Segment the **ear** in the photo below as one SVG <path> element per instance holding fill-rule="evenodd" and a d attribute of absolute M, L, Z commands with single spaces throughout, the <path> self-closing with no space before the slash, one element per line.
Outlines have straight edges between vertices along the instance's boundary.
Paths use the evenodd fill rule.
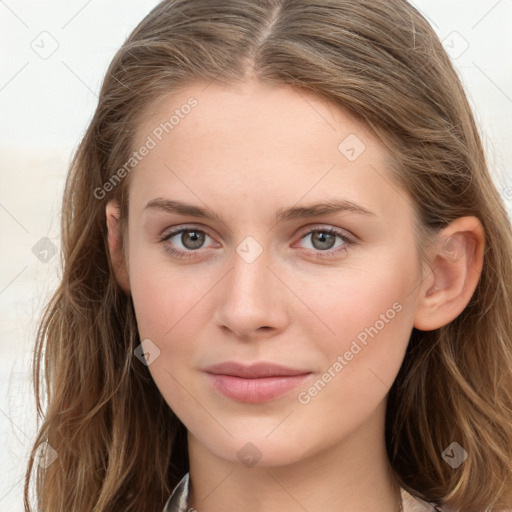
<path fill-rule="evenodd" d="M 118 283 L 125 292 L 125 293 L 129 294 L 130 288 L 129 278 L 126 264 L 122 252 L 121 234 L 119 224 L 120 209 L 118 200 L 110 200 L 106 206 L 106 219 L 108 231 L 108 243 L 111 261 L 113 266 L 116 279 Z"/>
<path fill-rule="evenodd" d="M 462 312 L 470 301 L 478 283 L 482 271 L 485 240 L 485 234 L 481 222 L 475 216 L 458 218 L 441 231 L 438 244 L 431 250 L 430 258 L 430 269 L 420 288 L 414 321 L 414 327 L 420 330 L 427 331 L 436 329 L 448 324 Z"/>

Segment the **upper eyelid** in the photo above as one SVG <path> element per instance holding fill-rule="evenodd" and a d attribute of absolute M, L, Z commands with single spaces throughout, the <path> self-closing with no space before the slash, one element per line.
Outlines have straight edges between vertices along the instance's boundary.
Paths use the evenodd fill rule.
<path fill-rule="evenodd" d="M 302 235 L 306 234 L 310 234 L 311 232 L 318 231 L 334 231 L 338 233 L 338 232 L 351 238 L 354 238 L 354 234 L 353 236 L 348 230 L 341 228 L 329 225 L 314 225 L 312 226 L 306 227 L 303 231 L 301 230 Z"/>
<path fill-rule="evenodd" d="M 164 231 L 164 234 L 160 235 L 163 237 L 168 236 L 169 234 L 187 230 L 195 230 L 204 232 L 209 235 L 209 228 L 200 224 L 185 224 L 183 225 L 179 225 L 175 227 L 170 228 Z M 312 231 L 325 229 L 326 230 L 331 230 L 340 231 L 345 233 L 352 234 L 346 229 L 327 224 L 323 224 L 314 224 L 300 229 L 301 232 L 306 233 Z"/>
<path fill-rule="evenodd" d="M 197 227 L 200 225 L 186 225 L 170 228 L 163 233 L 159 238 L 163 240 L 181 233 L 181 232 L 190 231 L 196 230 L 197 231 L 203 232 L 212 238 L 214 238 L 210 234 L 207 228 L 201 227 L 203 226 Z"/>

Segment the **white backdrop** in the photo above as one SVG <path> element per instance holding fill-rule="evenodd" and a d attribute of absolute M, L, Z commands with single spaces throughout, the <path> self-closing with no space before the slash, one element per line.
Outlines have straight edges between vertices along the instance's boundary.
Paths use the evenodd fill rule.
<path fill-rule="evenodd" d="M 59 268 L 59 210 L 63 185 L 70 157 L 93 114 L 102 78 L 111 59 L 130 31 L 157 2 L 153 0 L 76 0 L 56 1 L 0 0 L 0 110 L 0 242 L 0 512 L 21 512 L 24 473 L 28 450 L 35 433 L 34 401 L 31 393 L 29 367 L 34 341 L 34 331 L 41 308 L 56 285 Z M 496 183 L 512 213 L 512 29 L 512 0 L 414 0 L 415 4 L 429 20 L 445 44 L 461 75 L 480 126 Z"/>

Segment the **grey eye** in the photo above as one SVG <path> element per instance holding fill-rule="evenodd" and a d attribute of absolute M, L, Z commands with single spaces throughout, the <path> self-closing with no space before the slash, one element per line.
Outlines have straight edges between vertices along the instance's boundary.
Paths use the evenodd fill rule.
<path fill-rule="evenodd" d="M 337 236 L 325 231 L 318 230 L 316 231 L 312 231 L 308 236 L 312 237 L 311 238 L 312 244 L 315 249 L 322 250 L 326 250 L 330 249 L 334 246 Z"/>
<path fill-rule="evenodd" d="M 204 244 L 205 238 L 205 233 L 197 230 L 186 230 L 181 233 L 180 240 L 184 247 L 191 250 L 200 248 Z"/>

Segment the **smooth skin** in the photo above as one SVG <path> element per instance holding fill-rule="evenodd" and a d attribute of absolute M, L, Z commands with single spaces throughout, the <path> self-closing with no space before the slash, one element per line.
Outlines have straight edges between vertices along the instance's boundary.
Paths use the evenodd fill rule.
<path fill-rule="evenodd" d="M 191 506 L 200 512 L 237 511 L 397 512 L 400 496 L 385 450 L 384 423 L 388 392 L 400 368 L 412 329 L 433 330 L 449 323 L 466 307 L 477 285 L 483 263 L 484 231 L 477 217 L 460 217 L 442 231 L 442 243 L 429 250 L 430 265 L 421 266 L 414 238 L 413 200 L 393 181 L 386 166 L 388 154 L 383 144 L 362 124 L 339 108 L 288 86 L 265 85 L 252 80 L 236 86 L 196 83 L 155 103 L 139 127 L 133 148 L 139 148 L 155 128 L 193 95 L 199 103 L 138 165 L 130 177 L 127 260 L 122 259 L 118 204 L 112 200 L 106 206 L 110 253 L 120 287 L 132 295 L 141 339 L 151 339 L 161 353 L 148 367 L 162 395 L 187 428 L 191 479 Z M 304 385 L 266 403 L 253 404 L 234 401 L 215 391 L 203 371 L 207 366 L 229 360 L 247 363 L 267 361 L 312 372 Z M 366 328 L 374 325 L 395 303 L 402 307 L 307 404 L 299 403 L 298 392 L 308 390 Z M 371 214 L 347 211 L 276 221 L 277 210 L 323 203 L 343 199 L 369 210 Z M 204 218 L 145 206 L 156 198 L 179 201 L 214 211 L 219 219 Z M 343 142 L 349 135 L 357 137 L 357 151 L 351 152 Z M 192 231 L 161 241 L 173 229 L 186 227 Z M 260 458 L 252 468 L 243 463 L 245 452 Z M 258 257 L 248 263 L 240 247 Z M 328 233 L 321 229 L 334 229 L 353 242 Z M 189 257 L 180 258 L 167 251 L 171 248 Z"/>

